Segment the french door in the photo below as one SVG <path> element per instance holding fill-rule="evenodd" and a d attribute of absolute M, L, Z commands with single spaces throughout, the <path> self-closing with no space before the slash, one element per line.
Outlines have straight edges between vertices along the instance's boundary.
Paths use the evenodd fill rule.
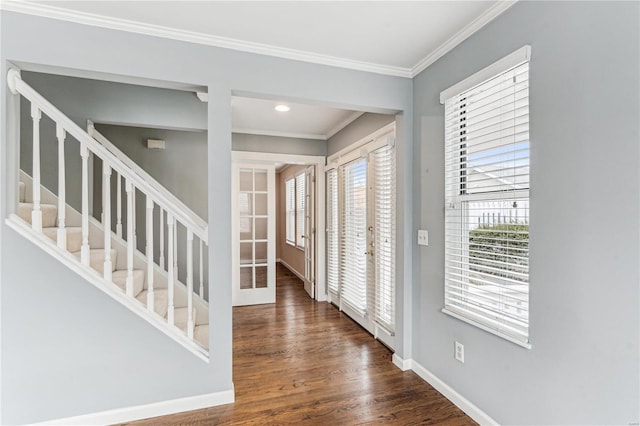
<path fill-rule="evenodd" d="M 305 289 L 311 298 L 315 298 L 316 287 L 315 272 L 315 247 L 316 243 L 315 232 L 315 166 L 309 166 L 305 171 L 305 195 L 304 234 L 305 239 L 304 256 L 305 259 L 304 284 Z"/>
<path fill-rule="evenodd" d="M 371 142 L 351 154 L 344 155 L 334 167 L 327 170 L 327 278 L 329 299 L 341 309 L 392 349 L 394 345 L 395 307 L 395 163 L 394 132 L 391 130 L 373 138 Z"/>
<path fill-rule="evenodd" d="M 232 258 L 233 262 L 232 281 L 232 302 L 233 306 L 271 303 L 275 303 L 275 171 L 274 165 L 264 165 L 245 163 L 234 163 L 232 169 L 233 218 L 232 223 Z"/>

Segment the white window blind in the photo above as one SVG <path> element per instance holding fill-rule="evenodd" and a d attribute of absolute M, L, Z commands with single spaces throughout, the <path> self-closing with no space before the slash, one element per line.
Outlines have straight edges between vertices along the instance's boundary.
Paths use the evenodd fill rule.
<path fill-rule="evenodd" d="M 375 262 L 375 278 L 376 282 L 375 301 L 375 321 L 393 334 L 395 325 L 395 196 L 396 192 L 395 183 L 395 150 L 389 146 L 385 146 L 374 151 L 371 156 L 373 175 L 374 204 L 373 208 L 374 218 L 374 243 L 373 247 Z"/>
<path fill-rule="evenodd" d="M 327 281 L 329 290 L 335 294 L 339 293 L 339 233 L 338 188 L 338 174 L 337 169 L 332 169 L 327 172 Z"/>
<path fill-rule="evenodd" d="M 367 163 L 365 159 L 359 159 L 341 166 L 342 176 L 343 204 L 341 211 L 341 232 L 340 263 L 340 293 L 341 301 L 347 303 L 358 312 L 365 314 L 367 307 L 367 291 L 366 244 L 367 240 L 366 233 L 367 202 L 366 198 L 367 188 Z"/>
<path fill-rule="evenodd" d="M 296 238 L 295 229 L 295 181 L 293 177 L 285 182 L 285 186 L 286 220 L 286 241 L 287 243 L 295 245 Z"/>
<path fill-rule="evenodd" d="M 445 100 L 445 312 L 523 346 L 528 346 L 529 300 L 529 93 L 529 61 L 511 67 L 465 91 L 454 95 Z"/>
<path fill-rule="evenodd" d="M 296 221 L 296 245 L 299 247 L 304 247 L 305 243 L 304 239 L 305 237 L 305 198 L 306 194 L 305 187 L 305 174 L 304 172 L 296 176 L 295 180 L 296 192 L 296 205 L 295 209 Z"/>

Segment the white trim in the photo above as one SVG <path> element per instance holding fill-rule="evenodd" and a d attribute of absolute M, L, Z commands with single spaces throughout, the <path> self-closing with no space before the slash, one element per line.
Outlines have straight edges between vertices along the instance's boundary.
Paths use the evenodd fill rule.
<path fill-rule="evenodd" d="M 474 321 L 473 318 L 467 317 L 459 314 L 447 308 L 444 308 L 440 311 L 445 314 L 467 323 L 483 330 L 499 337 L 517 345 L 527 349 L 531 349 L 532 347 L 529 341 L 525 342 L 521 340 L 519 340 L 508 334 L 500 332 L 500 331 L 492 328 L 485 325 L 479 321 Z"/>
<path fill-rule="evenodd" d="M 335 162 L 336 168 L 339 163 L 341 158 L 349 154 L 354 152 L 368 143 L 385 134 L 391 131 L 395 131 L 396 124 L 394 119 L 394 121 L 386 125 L 372 133 L 361 139 L 353 143 L 333 154 L 327 157 L 326 162 L 327 165 L 331 165 L 330 164 Z M 358 151 L 356 156 L 360 156 L 362 153 Z"/>
<path fill-rule="evenodd" d="M 411 368 L 414 372 L 438 391 L 450 401 L 474 420 L 481 425 L 498 425 L 498 422 L 493 419 L 486 413 L 470 401 L 460 394 L 454 389 L 414 360 L 404 360 L 411 363 Z"/>
<path fill-rule="evenodd" d="M 122 31 L 177 40 L 199 44 L 288 59 L 386 75 L 411 78 L 411 69 L 402 67 L 360 61 L 269 45 L 261 43 L 251 42 L 196 32 L 183 30 L 118 18 L 102 16 L 97 14 L 75 11 L 49 5 L 6 0 L 0 3 L 0 8 L 4 10 L 72 22 L 87 25 Z"/>
<path fill-rule="evenodd" d="M 530 60 L 531 56 L 531 46 L 526 45 L 521 48 L 504 57 L 461 81 L 446 89 L 440 93 L 440 103 L 443 104 L 450 98 L 468 90 L 479 84 L 484 82 L 489 79 L 514 67 Z"/>
<path fill-rule="evenodd" d="M 284 266 L 291 272 L 304 282 L 305 280 L 304 275 L 301 274 L 286 262 L 284 260 L 280 259 L 279 262 Z"/>
<path fill-rule="evenodd" d="M 177 29 L 129 20 L 102 16 L 95 14 L 70 10 L 50 5 L 29 3 L 9 0 L 3 0 L 0 4 L 0 9 L 21 13 L 93 26 L 171 39 L 253 53 L 312 63 L 406 78 L 413 78 L 513 5 L 518 0 L 505 0 L 497 2 L 474 20 L 410 68 L 353 60 L 327 55 L 223 37 Z"/>
<path fill-rule="evenodd" d="M 232 162 L 250 162 L 268 164 L 282 163 L 306 165 L 314 165 L 317 167 L 316 180 L 316 229 L 319 230 L 325 229 L 325 181 L 326 175 L 320 171 L 324 168 L 326 158 L 323 156 L 284 154 L 242 151 L 232 151 Z M 316 279 L 316 300 L 321 301 L 325 301 L 327 297 L 326 286 L 326 232 L 316 232 L 316 265 L 318 265 Z"/>
<path fill-rule="evenodd" d="M 346 119 L 339 123 L 327 132 L 325 136 L 327 140 L 346 127 L 365 113 L 362 111 L 353 111 Z"/>
<path fill-rule="evenodd" d="M 411 70 L 411 77 L 413 78 L 432 64 L 452 50 L 461 43 L 505 11 L 515 4 L 518 0 L 503 0 L 497 2 L 470 23 L 463 28 L 417 63 Z"/>
<path fill-rule="evenodd" d="M 208 103 L 209 97 L 208 92 L 196 92 L 196 95 L 199 100 L 204 103 Z"/>
<path fill-rule="evenodd" d="M 165 319 L 154 313 L 150 313 L 145 305 L 128 296 L 115 285 L 106 281 L 98 272 L 84 265 L 71 253 L 57 246 L 55 242 L 44 235 L 32 229 L 30 225 L 16 214 L 10 214 L 5 221 L 8 227 L 14 230 L 19 234 L 36 245 L 93 285 L 126 307 L 170 338 L 204 361 L 209 363 L 209 355 L 206 349 L 189 339 L 186 335 L 167 323 Z"/>
<path fill-rule="evenodd" d="M 232 383 L 232 388 L 229 390 L 194 396 L 181 398 L 148 404 L 115 409 L 78 416 L 35 423 L 37 425 L 96 425 L 115 424 L 168 415 L 233 403 L 235 402 L 235 395 Z"/>
<path fill-rule="evenodd" d="M 395 353 L 392 356 L 392 360 L 393 364 L 397 366 L 401 371 L 406 371 L 411 370 L 412 360 L 410 359 L 404 359 L 399 356 Z"/>

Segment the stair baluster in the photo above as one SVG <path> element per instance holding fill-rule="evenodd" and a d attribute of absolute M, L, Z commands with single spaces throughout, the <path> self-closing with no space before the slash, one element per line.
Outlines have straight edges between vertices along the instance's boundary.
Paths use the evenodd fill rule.
<path fill-rule="evenodd" d="M 147 307 L 150 312 L 154 312 L 155 307 L 154 304 L 155 299 L 154 292 L 154 271 L 153 264 L 154 266 L 153 249 L 153 215 L 154 203 L 151 197 L 147 195 L 146 198 L 146 207 L 147 214 L 146 223 L 147 227 L 146 232 L 146 238 L 147 240 L 146 245 L 147 267 Z"/>
<path fill-rule="evenodd" d="M 66 199 L 65 166 L 64 147 L 66 132 L 60 124 L 57 124 L 56 129 L 56 134 L 58 142 L 58 219 L 57 242 L 58 246 L 64 250 L 67 248 L 67 242 L 65 225 L 66 215 Z"/>
<path fill-rule="evenodd" d="M 192 314 L 193 310 L 193 232 L 189 229 L 187 229 L 187 302 L 188 314 L 187 333 L 189 338 L 193 340 L 194 328 L 194 319 Z"/>
<path fill-rule="evenodd" d="M 160 239 L 159 244 L 160 242 L 159 253 L 159 263 L 160 267 L 164 270 L 166 266 L 165 264 L 164 247 L 164 212 L 161 206 L 159 210 L 160 222 L 159 227 L 160 233 L 159 237 Z"/>
<path fill-rule="evenodd" d="M 167 318 L 170 325 L 174 325 L 175 321 L 174 312 L 174 283 L 175 279 L 174 266 L 174 247 L 175 243 L 174 238 L 174 230 L 175 226 L 173 216 L 167 211 L 167 223 L 168 245 L 167 249 L 168 253 L 168 268 L 167 272 L 168 280 L 168 309 Z"/>
<path fill-rule="evenodd" d="M 38 232 L 42 232 L 42 216 L 41 205 L 40 182 L 40 129 L 41 111 L 37 106 L 32 103 L 31 106 L 31 114 L 33 125 L 33 141 L 32 156 L 33 192 L 32 228 Z"/>
<path fill-rule="evenodd" d="M 112 271 L 111 248 L 111 192 L 110 188 L 111 174 L 111 167 L 103 160 L 103 184 L 102 188 L 103 200 L 103 216 L 104 238 L 104 268 L 103 273 L 104 279 L 108 282 L 112 282 Z"/>
<path fill-rule="evenodd" d="M 85 143 L 81 143 L 80 150 L 82 161 L 82 206 L 81 210 L 82 218 L 81 222 L 82 232 L 81 261 L 83 265 L 90 266 L 89 226 L 89 204 L 88 175 L 88 163 L 89 151 Z"/>
<path fill-rule="evenodd" d="M 133 201 L 135 188 L 130 180 L 126 179 L 125 184 L 125 188 L 127 196 L 127 233 L 126 237 L 127 247 L 127 267 L 126 290 L 126 294 L 133 298 L 134 295 L 134 282 L 133 271 L 134 241 L 135 237 L 133 228 L 134 218 L 134 208 Z"/>
<path fill-rule="evenodd" d="M 116 186 L 116 197 L 117 195 L 116 204 L 116 233 L 118 237 L 122 238 L 122 183 L 121 185 L 122 178 L 119 173 L 116 173 L 116 177 L 117 181 Z"/>
<path fill-rule="evenodd" d="M 199 296 L 204 299 L 204 287 L 203 266 L 203 243 L 201 239 L 199 239 L 199 278 L 200 282 L 199 289 Z"/>

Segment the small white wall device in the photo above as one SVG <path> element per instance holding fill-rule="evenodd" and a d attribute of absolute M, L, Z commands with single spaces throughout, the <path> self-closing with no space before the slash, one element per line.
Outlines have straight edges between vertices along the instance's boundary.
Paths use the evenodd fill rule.
<path fill-rule="evenodd" d="M 160 150 L 164 150 L 165 148 L 165 141 L 163 140 L 149 139 L 147 141 L 147 148 L 149 149 Z"/>

